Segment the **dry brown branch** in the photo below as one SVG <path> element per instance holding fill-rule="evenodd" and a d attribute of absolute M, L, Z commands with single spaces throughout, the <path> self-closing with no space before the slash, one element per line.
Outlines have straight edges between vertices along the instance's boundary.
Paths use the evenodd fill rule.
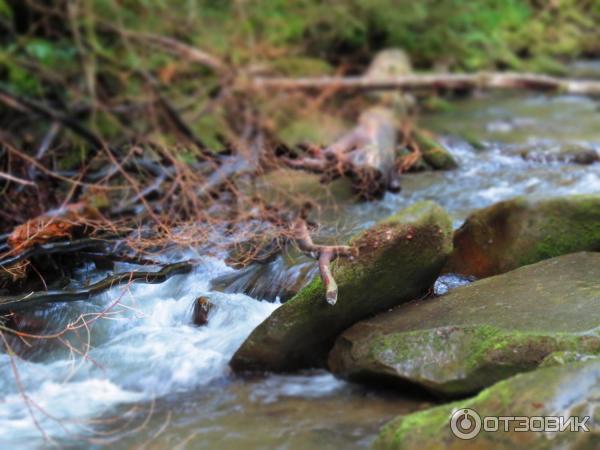
<path fill-rule="evenodd" d="M 332 261 L 339 257 L 353 257 L 357 256 L 355 248 L 343 245 L 319 245 L 314 243 L 310 235 L 306 221 L 301 218 L 297 218 L 293 224 L 293 232 L 294 240 L 302 252 L 313 258 L 318 259 L 320 272 L 326 293 L 326 301 L 331 305 L 336 305 L 338 294 L 338 287 L 332 274 L 330 265 Z"/>
<path fill-rule="evenodd" d="M 0 171 L 0 178 L 19 184 L 27 186 L 35 186 L 35 183 L 31 181 L 23 179 L 7 173 Z"/>
<path fill-rule="evenodd" d="M 364 76 L 296 78 L 274 77 L 256 77 L 249 80 L 250 87 L 265 90 L 272 89 L 288 90 L 317 89 L 329 89 L 333 87 L 339 90 L 392 90 L 463 89 L 526 89 L 586 95 L 600 95 L 600 81 L 568 79 L 529 73 L 494 73 L 483 72 L 474 74 L 458 73 L 422 74 L 380 78 L 373 78 Z"/>
<path fill-rule="evenodd" d="M 161 270 L 154 272 L 145 272 L 139 271 L 122 273 L 106 277 L 106 278 L 91 285 L 85 289 L 56 291 L 34 292 L 17 296 L 12 296 L 0 297 L 0 311 L 13 311 L 20 310 L 47 303 L 60 302 L 66 302 L 86 300 L 115 286 L 122 284 L 134 282 L 157 283 L 163 282 L 171 276 L 181 274 L 189 273 L 193 267 L 191 263 L 187 262 L 181 262 L 164 266 Z"/>

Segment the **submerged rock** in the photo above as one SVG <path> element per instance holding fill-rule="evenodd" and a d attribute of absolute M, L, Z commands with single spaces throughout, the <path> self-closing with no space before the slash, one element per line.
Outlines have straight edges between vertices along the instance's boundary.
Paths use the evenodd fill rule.
<path fill-rule="evenodd" d="M 303 368 L 324 365 L 328 353 L 336 336 L 353 323 L 370 315 L 420 296 L 432 286 L 451 249 L 451 221 L 447 213 L 435 203 L 427 201 L 415 204 L 356 236 L 351 242 L 360 252 L 356 260 L 340 259 L 334 263 L 333 273 L 339 288 L 339 300 L 335 306 L 330 306 L 325 300 L 325 291 L 320 277 L 316 277 L 293 298 L 275 311 L 260 325 L 252 333 L 233 357 L 230 365 L 236 370 L 261 370 L 288 371 Z"/>
<path fill-rule="evenodd" d="M 318 272 L 318 268 L 312 259 L 302 256 L 294 258 L 289 258 L 289 251 L 285 256 L 279 256 L 272 262 L 268 264 L 253 264 L 241 270 L 226 274 L 211 280 L 211 289 L 228 293 L 243 293 L 254 298 L 269 301 L 274 301 L 278 299 L 282 302 L 288 301 Z"/>
<path fill-rule="evenodd" d="M 344 332 L 337 340 L 329 356 L 329 367 L 334 373 L 347 378 L 363 380 L 387 380 L 418 385 L 438 395 L 453 396 L 472 393 L 517 373 L 535 369 L 550 355 L 565 351 L 589 355 L 600 353 L 600 336 L 596 331 L 600 324 L 600 253 L 583 252 L 551 259 L 454 289 L 444 296 L 410 303 L 356 324 Z"/>
<path fill-rule="evenodd" d="M 600 251 L 600 195 L 576 195 L 538 200 L 532 200 L 521 197 L 501 202 L 474 212 L 454 235 L 454 250 L 444 272 L 475 276 L 480 278 L 505 272 L 521 266 L 563 254 L 580 251 Z"/>
<path fill-rule="evenodd" d="M 552 450 L 575 449 L 579 450 L 596 449 L 600 447 L 600 433 L 598 428 L 600 416 L 600 359 L 563 366 L 540 369 L 530 373 L 518 375 L 496 384 L 473 398 L 444 405 L 399 417 L 384 426 L 374 446 L 378 450 L 436 450 L 440 448 L 451 450 L 478 450 L 483 449 L 506 450 L 521 449 Z M 504 431 L 504 422 L 498 422 L 499 431 L 481 431 L 471 440 L 459 439 L 452 434 L 450 423 L 454 413 L 460 421 L 461 410 L 468 408 L 476 412 L 487 426 L 494 426 L 494 420 L 490 422 L 482 418 L 503 416 L 522 418 L 558 416 L 566 423 L 571 417 L 572 423 L 583 423 L 589 428 L 588 433 L 574 425 L 575 432 L 568 427 L 566 431 L 535 431 L 523 432 L 515 431 L 516 426 L 523 426 L 524 422 L 511 422 L 510 431 Z M 541 421 L 537 420 L 530 424 L 540 428 Z M 473 424 L 475 430 L 475 419 L 469 419 Z"/>
<path fill-rule="evenodd" d="M 558 162 L 588 165 L 600 161 L 600 152 L 593 148 L 575 144 L 570 144 L 556 145 L 536 146 L 515 149 L 514 152 L 519 155 L 524 159 L 542 163 L 549 163 Z"/>

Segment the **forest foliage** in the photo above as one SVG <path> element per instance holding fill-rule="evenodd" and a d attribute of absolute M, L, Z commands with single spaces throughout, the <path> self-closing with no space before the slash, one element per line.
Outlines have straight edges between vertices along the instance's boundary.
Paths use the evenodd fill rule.
<path fill-rule="evenodd" d="M 224 89 L 233 79 L 256 74 L 295 76 L 362 73 L 376 51 L 394 46 L 406 50 L 417 70 L 471 71 L 505 69 L 564 74 L 567 60 L 600 54 L 600 0 L 372 0 L 367 2 L 355 0 L 236 0 L 0 0 L 0 89 L 39 102 L 85 125 L 116 149 L 138 144 L 145 149 L 160 149 L 158 159 L 172 158 L 189 165 L 203 160 L 202 151 L 182 139 L 167 123 L 170 109 L 177 112 L 210 150 L 222 148 L 224 134 L 230 142 L 240 136 L 240 128 L 232 122 L 233 114 L 247 108 L 265 127 L 277 130 L 294 124 L 307 99 L 295 98 L 274 104 L 271 97 L 240 101 L 240 94 Z M 27 179 L 26 168 L 13 156 L 16 148 L 33 158 L 48 132 L 52 121 L 17 113 L 3 105 L 0 114 L 2 141 L 12 146 L 12 153 L 0 147 L 0 170 Z M 69 129 L 62 129 L 39 163 L 55 171 L 75 171 L 89 162 L 90 144 Z M 225 75 L 156 44 L 155 37 L 165 36 L 207 53 L 228 68 Z M 63 187 L 37 200 L 41 207 L 62 202 L 70 188 Z M 16 204 L 3 220 L 24 221 L 23 210 L 35 211 L 22 195 L 25 205 Z M 10 192 L 16 186 L 3 184 L 3 192 Z"/>

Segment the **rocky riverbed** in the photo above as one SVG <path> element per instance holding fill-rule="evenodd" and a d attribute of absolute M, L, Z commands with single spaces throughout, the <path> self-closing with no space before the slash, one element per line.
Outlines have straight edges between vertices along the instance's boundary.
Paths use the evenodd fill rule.
<path fill-rule="evenodd" d="M 423 118 L 430 128 L 443 134 L 442 142 L 459 166 L 453 170 L 410 173 L 402 178 L 402 192 L 371 203 L 355 203 L 335 187 L 320 199 L 319 222 L 324 223 L 320 239 L 357 243 L 361 251 L 355 260 L 339 260 L 333 269 L 340 287 L 338 305 L 328 306 L 313 262 L 292 253 L 267 264 L 234 271 L 218 258 L 206 258 L 192 274 L 176 276 L 163 284 L 116 288 L 85 304 L 56 306 L 36 313 L 65 326 L 81 314 L 93 314 L 120 300 L 123 305 L 114 316 L 94 323 L 92 330 L 67 337 L 88 342 L 86 358 L 62 348 L 31 348 L 31 360 L 12 361 L 9 355 L 0 355 L 0 447 L 28 449 L 54 445 L 69 448 L 148 448 L 265 449 L 437 448 L 441 445 L 468 448 L 450 435 L 449 420 L 454 408 L 474 408 L 485 414 L 530 415 L 572 414 L 597 416 L 600 285 L 600 164 L 568 158 L 528 158 L 519 148 L 580 145 L 597 154 L 600 149 L 597 100 L 570 96 L 477 97 L 454 104 L 452 112 L 433 114 Z M 596 448 L 598 435 L 594 431 L 582 437 L 572 432 L 555 439 L 539 433 L 482 434 L 469 448 Z M 192 307 L 199 296 L 211 303 L 204 327 L 192 324 Z M 28 395 L 30 408 L 24 408 L 15 372 Z M 306 175 L 300 193 L 315 185 Z M 164 254 L 165 261 L 182 257 Z"/>

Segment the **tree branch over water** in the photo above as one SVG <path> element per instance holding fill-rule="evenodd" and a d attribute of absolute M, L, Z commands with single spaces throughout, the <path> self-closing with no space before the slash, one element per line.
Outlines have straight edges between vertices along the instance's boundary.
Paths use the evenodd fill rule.
<path fill-rule="evenodd" d="M 88 300 L 92 297 L 101 293 L 115 286 L 132 282 L 157 283 L 161 283 L 165 281 L 170 277 L 174 275 L 189 273 L 194 266 L 188 262 L 181 262 L 167 265 L 157 271 L 153 272 L 139 271 L 120 273 L 110 276 L 83 289 L 30 292 L 22 295 L 0 297 L 0 312 L 5 311 L 13 311 L 26 309 L 48 303 L 65 302 L 70 302 L 84 300 Z"/>

